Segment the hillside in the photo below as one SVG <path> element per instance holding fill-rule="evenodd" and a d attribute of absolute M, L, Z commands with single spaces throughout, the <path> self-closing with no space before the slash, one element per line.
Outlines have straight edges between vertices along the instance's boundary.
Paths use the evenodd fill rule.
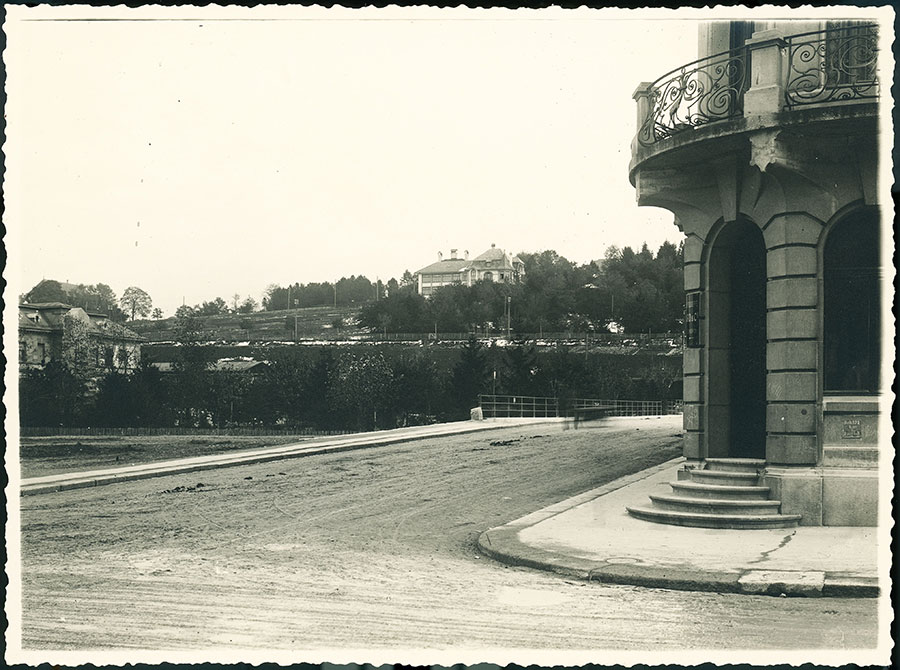
<path fill-rule="evenodd" d="M 297 337 L 301 339 L 337 339 L 365 333 L 356 324 L 359 307 L 329 307 L 331 306 L 257 312 L 249 314 L 229 314 L 201 317 L 205 338 L 212 341 L 235 342 L 269 340 L 293 340 L 295 325 Z M 135 320 L 127 325 L 150 342 L 174 341 L 175 317 L 157 320 Z M 338 318 L 343 325 L 338 329 L 333 325 Z"/>

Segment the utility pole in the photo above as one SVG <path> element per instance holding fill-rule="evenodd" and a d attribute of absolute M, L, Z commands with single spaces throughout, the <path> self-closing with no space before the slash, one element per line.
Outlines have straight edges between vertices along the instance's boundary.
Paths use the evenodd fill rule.
<path fill-rule="evenodd" d="M 287 309 L 291 309 L 291 286 L 289 283 L 287 291 Z"/>
<path fill-rule="evenodd" d="M 511 339 L 510 338 L 510 323 L 511 301 L 511 296 L 507 296 L 507 301 L 506 299 L 507 307 L 507 340 Z"/>
<path fill-rule="evenodd" d="M 336 282 L 334 285 L 333 283 L 334 302 L 334 306 L 336 309 Z"/>

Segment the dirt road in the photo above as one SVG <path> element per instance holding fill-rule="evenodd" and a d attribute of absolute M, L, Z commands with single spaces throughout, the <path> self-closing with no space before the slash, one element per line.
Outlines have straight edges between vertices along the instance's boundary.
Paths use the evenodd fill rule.
<path fill-rule="evenodd" d="M 672 422 L 633 418 L 567 431 L 555 424 L 439 438 L 360 451 L 203 472 L 23 498 L 23 646 L 28 649 L 188 649 L 230 647 L 309 650 L 327 648 L 537 649 L 766 648 L 862 648 L 875 645 L 875 600 L 789 599 L 672 591 L 578 583 L 544 573 L 499 565 L 478 554 L 474 541 L 482 531 L 618 477 L 673 458 L 679 451 Z"/>

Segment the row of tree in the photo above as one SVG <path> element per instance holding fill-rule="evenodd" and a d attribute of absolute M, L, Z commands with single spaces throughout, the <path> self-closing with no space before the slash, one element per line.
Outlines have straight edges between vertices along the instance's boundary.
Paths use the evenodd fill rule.
<path fill-rule="evenodd" d="M 67 284 L 65 288 L 60 282 L 53 280 L 42 280 L 28 292 L 20 296 L 20 302 L 29 303 L 42 303 L 59 302 L 90 311 L 105 314 L 113 321 L 122 322 L 129 318 L 133 321 L 137 316 L 144 317 L 153 314 L 154 318 L 162 318 L 162 313 L 159 309 L 153 310 L 151 297 L 141 288 L 134 286 L 126 288 L 120 300 L 108 285 L 101 283 L 90 285 L 81 284 L 73 285 Z"/>
<path fill-rule="evenodd" d="M 339 306 L 343 307 L 363 304 L 381 299 L 387 294 L 396 293 L 401 285 L 414 285 L 414 278 L 407 270 L 399 284 L 394 278 L 385 283 L 380 280 L 373 282 L 363 275 L 357 276 L 343 277 L 335 283 L 328 282 L 296 283 L 286 286 L 271 284 L 267 287 L 262 303 L 262 308 L 267 311 L 312 307 L 331 306 Z"/>
<path fill-rule="evenodd" d="M 484 347 L 473 339 L 462 348 L 447 350 L 370 347 L 285 348 L 274 351 L 263 374 L 250 374 L 210 369 L 210 347 L 182 346 L 172 372 L 162 372 L 146 362 L 133 374 L 110 373 L 98 380 L 94 393 L 85 393 L 87 382 L 58 361 L 23 375 L 20 384 L 21 425 L 196 427 L 257 426 L 309 428 L 327 430 L 361 430 L 467 418 L 480 393 L 500 393 L 568 398 L 585 397 L 656 399 L 667 397 L 671 383 L 679 377 L 679 360 L 656 356 L 629 356 L 579 355 L 566 348 L 540 353 L 530 346 Z"/>
<path fill-rule="evenodd" d="M 333 282 L 268 286 L 261 308 L 268 311 L 307 307 L 363 305 L 359 325 L 386 332 L 468 332 L 506 328 L 522 334 L 553 331 L 604 332 L 621 327 L 627 332 L 669 332 L 681 328 L 684 300 L 682 285 L 682 249 L 666 241 L 655 254 L 644 244 L 638 253 L 630 248 L 608 247 L 603 259 L 579 266 L 553 251 L 518 254 L 525 264 L 525 282 L 518 284 L 481 282 L 473 286 L 452 285 L 439 288 L 427 301 L 416 293 L 415 277 L 406 271 L 399 282 L 392 278 L 386 283 L 355 275 Z M 151 297 L 139 287 L 128 287 L 119 301 L 107 284 L 81 285 L 66 290 L 56 281 L 43 281 L 22 297 L 27 302 L 62 302 L 109 314 L 113 320 L 151 316 L 157 320 L 163 316 L 159 309 L 153 310 Z M 252 313 L 260 307 L 252 297 L 233 296 L 230 304 L 220 297 L 193 306 L 183 305 L 176 310 L 176 317 Z"/>
<path fill-rule="evenodd" d="M 609 331 L 618 327 L 628 332 L 666 332 L 680 330 L 683 316 L 682 249 L 666 241 L 653 255 L 645 243 L 640 251 L 610 247 L 601 261 L 579 266 L 553 251 L 519 254 L 525 265 L 525 282 L 518 284 L 479 282 L 472 286 L 458 284 L 441 287 L 427 300 L 417 294 L 413 285 L 402 286 L 382 300 L 362 307 L 360 325 L 385 332 L 428 332 L 436 329 L 444 332 L 503 331 L 508 325 L 513 333 Z"/>

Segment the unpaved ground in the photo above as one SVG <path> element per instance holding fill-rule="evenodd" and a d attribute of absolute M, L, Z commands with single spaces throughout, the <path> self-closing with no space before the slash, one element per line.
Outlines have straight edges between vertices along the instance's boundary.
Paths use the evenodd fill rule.
<path fill-rule="evenodd" d="M 20 456 L 21 476 L 27 478 L 79 471 L 113 468 L 188 457 L 229 453 L 235 451 L 298 443 L 314 438 L 304 436 L 95 436 L 31 437 L 21 438 Z"/>
<path fill-rule="evenodd" d="M 431 439 L 367 450 L 240 467 L 22 498 L 24 593 L 23 645 L 31 649 L 90 649 L 95 648 L 190 649 L 218 647 L 309 650 L 325 648 L 547 649 L 760 648 L 863 648 L 875 645 L 875 600 L 788 599 L 671 591 L 580 583 L 535 571 L 502 566 L 477 554 L 475 540 L 481 531 L 611 480 L 678 455 L 672 420 L 632 419 L 566 431 L 554 424 Z"/>

